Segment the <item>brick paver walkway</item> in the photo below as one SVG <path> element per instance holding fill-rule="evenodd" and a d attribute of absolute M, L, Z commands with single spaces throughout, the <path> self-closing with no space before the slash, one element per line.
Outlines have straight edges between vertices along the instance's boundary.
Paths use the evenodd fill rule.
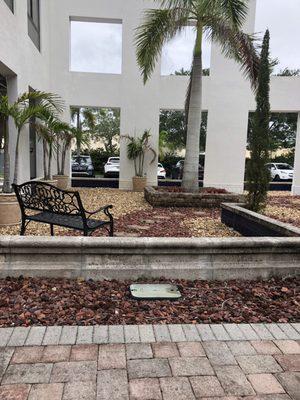
<path fill-rule="evenodd" d="M 185 325 L 62 327 L 4 328 L 0 330 L 0 400 L 164 400 L 237 400 L 241 399 L 256 400 L 300 400 L 300 324 L 226 324 L 222 325 Z"/>

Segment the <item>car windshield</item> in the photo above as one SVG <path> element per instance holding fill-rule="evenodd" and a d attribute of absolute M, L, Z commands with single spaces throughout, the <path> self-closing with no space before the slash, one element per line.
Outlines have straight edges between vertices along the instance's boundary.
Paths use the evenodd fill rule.
<path fill-rule="evenodd" d="M 277 164 L 277 169 L 282 170 L 293 170 L 293 167 L 289 166 L 291 165 L 285 164 Z"/>
<path fill-rule="evenodd" d="M 91 162 L 91 161 L 90 157 L 85 157 L 79 156 L 74 158 L 73 159 L 73 163 L 77 163 L 81 165 L 86 164 L 92 163 Z"/>
<path fill-rule="evenodd" d="M 115 164 L 119 164 L 120 163 L 120 159 L 118 158 L 111 158 L 110 157 L 109 162 Z"/>

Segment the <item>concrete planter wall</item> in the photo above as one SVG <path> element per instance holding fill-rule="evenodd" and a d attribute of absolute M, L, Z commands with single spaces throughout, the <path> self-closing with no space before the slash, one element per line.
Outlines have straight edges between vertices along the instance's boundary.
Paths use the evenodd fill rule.
<path fill-rule="evenodd" d="M 244 196 L 242 195 L 231 193 L 220 194 L 202 193 L 192 193 L 160 191 L 155 187 L 146 186 L 144 193 L 145 198 L 153 207 L 200 207 L 209 208 L 220 207 L 221 203 L 228 202 L 239 203 L 243 203 L 245 200 Z"/>
<path fill-rule="evenodd" d="M 240 204 L 221 204 L 222 211 L 221 218 L 223 223 L 237 231 L 244 236 L 257 236 L 265 237 L 263 236 L 280 237 L 300 237 L 300 229 L 291 225 L 287 224 L 281 222 L 258 213 L 250 211 Z"/>
<path fill-rule="evenodd" d="M 272 276 L 288 276 L 300 274 L 300 238 L 204 238 L 200 239 L 182 238 L 123 238 L 45 237 L 16 237 L 0 237 L 0 277 L 25 275 L 24 276 L 59 277 L 74 278 L 78 277 L 98 279 L 115 279 L 124 280 L 142 278 L 158 278 L 163 277 L 171 279 L 181 278 L 188 279 L 215 279 L 219 280 L 268 278 Z"/>

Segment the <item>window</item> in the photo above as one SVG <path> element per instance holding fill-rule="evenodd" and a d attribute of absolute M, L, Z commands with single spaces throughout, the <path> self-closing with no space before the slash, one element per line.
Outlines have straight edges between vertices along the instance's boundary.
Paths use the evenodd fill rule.
<path fill-rule="evenodd" d="M 37 48 L 40 50 L 40 4 L 39 0 L 27 0 L 28 8 L 28 33 L 31 39 Z"/>
<path fill-rule="evenodd" d="M 11 10 L 13 13 L 14 11 L 14 0 L 4 0 L 5 2 Z"/>
<path fill-rule="evenodd" d="M 122 70 L 122 22 L 118 20 L 86 21 L 80 20 L 71 20 L 71 51 L 70 70 L 76 72 L 100 73 L 115 74 L 121 74 Z"/>

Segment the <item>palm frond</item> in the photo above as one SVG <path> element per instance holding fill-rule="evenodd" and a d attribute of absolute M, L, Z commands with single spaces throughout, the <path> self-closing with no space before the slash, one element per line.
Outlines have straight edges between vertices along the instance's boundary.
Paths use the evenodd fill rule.
<path fill-rule="evenodd" d="M 196 2 L 195 0 L 153 0 L 158 3 L 159 3 L 161 9 L 162 8 L 170 9 L 173 8 L 187 8 L 191 10 Z"/>
<path fill-rule="evenodd" d="M 0 96 L 0 114 L 5 117 L 8 117 L 9 115 L 9 105 L 8 96 L 4 95 L 6 96 Z"/>
<path fill-rule="evenodd" d="M 145 84 L 154 69 L 162 50 L 163 44 L 171 39 L 181 30 L 187 25 L 189 16 L 189 10 L 184 8 L 174 8 L 170 9 L 152 9 L 145 11 L 145 20 L 136 30 L 135 41 L 137 48 L 137 61 L 142 73 Z"/>
<path fill-rule="evenodd" d="M 210 17 L 206 22 L 206 35 L 211 38 L 212 41 L 216 42 L 220 45 L 222 53 L 227 57 L 235 60 L 240 64 L 242 72 L 250 81 L 253 88 L 256 87 L 259 68 L 260 60 L 256 45 L 256 39 L 254 35 L 250 35 L 232 27 L 226 21 L 219 18 L 214 18 Z"/>
<path fill-rule="evenodd" d="M 221 0 L 221 8 L 225 17 L 225 18 L 229 24 L 233 24 L 236 28 L 241 28 L 246 18 L 248 11 L 248 0 Z"/>
<path fill-rule="evenodd" d="M 64 102 L 61 97 L 56 94 L 39 91 L 34 91 L 30 92 L 25 92 L 17 99 L 16 103 L 21 107 L 27 107 L 31 102 L 37 104 L 54 113 L 59 113 L 63 112 L 64 108 Z"/>

